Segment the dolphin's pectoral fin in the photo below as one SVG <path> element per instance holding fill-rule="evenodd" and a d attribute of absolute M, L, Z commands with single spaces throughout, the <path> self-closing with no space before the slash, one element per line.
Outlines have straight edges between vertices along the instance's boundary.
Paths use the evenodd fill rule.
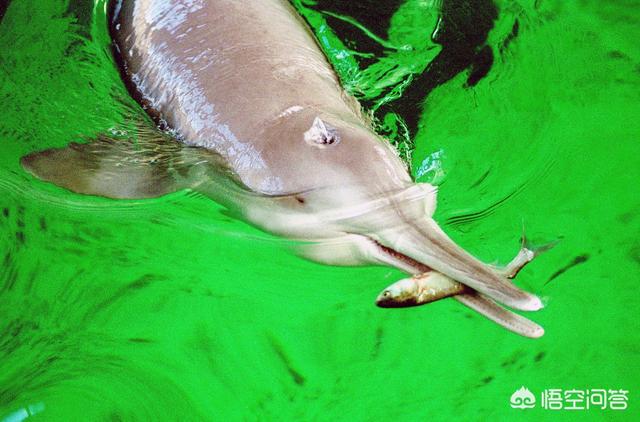
<path fill-rule="evenodd" d="M 197 178 L 205 172 L 194 171 L 200 166 L 217 165 L 215 155 L 207 150 L 185 146 L 169 136 L 157 130 L 146 128 L 137 131 L 134 137 L 117 139 L 102 135 L 87 143 L 72 143 L 66 148 L 47 150 L 30 154 L 21 159 L 21 163 L 26 170 L 42 180 L 53 183 L 77 193 L 120 199 L 135 199 L 156 197 L 195 185 L 201 181 Z"/>
<path fill-rule="evenodd" d="M 22 158 L 21 162 L 24 168 L 37 177 L 77 193 L 121 199 L 132 199 L 156 197 L 176 190 L 177 186 L 166 165 L 159 156 L 137 156 L 135 144 L 128 140 L 115 140 L 100 136 L 94 141 L 87 144 L 71 143 L 68 147 L 60 149 L 51 149 L 30 154 Z"/>
<path fill-rule="evenodd" d="M 544 335 L 544 329 L 537 324 L 515 313 L 509 311 L 503 308 L 490 299 L 477 292 L 469 292 L 453 296 L 460 302 L 498 324 L 507 329 L 517 334 L 531 338 L 538 338 Z"/>

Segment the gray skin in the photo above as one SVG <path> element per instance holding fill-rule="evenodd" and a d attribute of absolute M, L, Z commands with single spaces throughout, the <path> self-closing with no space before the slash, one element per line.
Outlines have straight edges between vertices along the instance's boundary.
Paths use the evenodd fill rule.
<path fill-rule="evenodd" d="M 318 48 L 312 34 L 286 1 L 233 1 L 229 0 L 193 1 L 125 0 L 119 13 L 118 29 L 113 32 L 129 73 L 142 95 L 182 137 L 187 144 L 213 149 L 223 156 L 250 190 L 270 195 L 279 195 L 302 192 L 325 186 L 351 184 L 369 184 L 375 186 L 374 195 L 407 187 L 412 181 L 394 151 L 375 136 L 362 118 L 357 102 L 344 93 L 335 74 Z M 302 140 L 316 117 L 338 129 L 340 141 L 325 148 L 314 147 Z M 385 161 L 387 166 L 371 166 L 367 163 Z"/>
<path fill-rule="evenodd" d="M 391 265 L 413 275 L 435 270 L 470 288 L 455 298 L 487 316 L 510 314 L 490 299 L 520 310 L 538 310 L 543 306 L 536 296 L 518 289 L 500 272 L 470 255 L 448 238 L 431 217 L 436 205 L 436 189 L 428 184 L 415 184 L 392 146 L 377 136 L 354 98 L 346 93 L 306 25 L 286 0 L 126 0 L 115 5 L 113 34 L 129 84 L 135 87 L 144 105 L 171 128 L 176 140 L 167 140 L 167 136 L 141 136 L 144 141 L 122 147 L 123 143 L 99 138 L 93 143 L 28 155 L 22 163 L 32 174 L 77 192 L 116 198 L 151 197 L 185 187 L 198 190 L 236 211 L 241 218 L 269 232 L 306 242 L 299 251 L 307 258 L 333 265 Z M 158 151 L 171 158 L 153 166 L 139 160 L 139 149 Z"/>

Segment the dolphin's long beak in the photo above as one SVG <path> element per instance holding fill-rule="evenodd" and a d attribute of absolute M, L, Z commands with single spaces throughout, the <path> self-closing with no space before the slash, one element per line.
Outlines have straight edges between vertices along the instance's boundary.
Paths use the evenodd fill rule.
<path fill-rule="evenodd" d="M 439 272 L 484 294 L 505 305 L 515 309 L 526 311 L 533 311 L 543 308 L 542 303 L 538 297 L 517 288 L 490 266 L 483 263 L 465 251 L 451 240 L 440 228 L 432 218 L 424 217 L 420 219 L 414 219 L 370 235 L 374 239 L 381 244 Z"/>

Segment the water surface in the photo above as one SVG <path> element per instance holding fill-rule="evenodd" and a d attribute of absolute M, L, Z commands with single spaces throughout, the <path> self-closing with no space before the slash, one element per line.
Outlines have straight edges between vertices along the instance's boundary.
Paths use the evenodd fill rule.
<path fill-rule="evenodd" d="M 517 284 L 544 297 L 546 308 L 531 317 L 546 328 L 546 336 L 535 341 L 518 337 L 449 299 L 415 309 L 385 310 L 372 305 L 377 292 L 403 275 L 389 268 L 337 268 L 306 262 L 289 253 L 288 244 L 231 218 L 210 199 L 187 191 L 145 201 L 117 201 L 77 195 L 34 179 L 19 166 L 19 158 L 33 151 L 62 146 L 107 132 L 121 136 L 131 101 L 112 58 L 104 0 L 13 0 L 0 22 L 0 143 L 0 418 L 55 420 L 405 420 L 585 418 L 596 419 L 637 418 L 640 382 L 637 284 L 640 280 L 640 200 L 637 183 L 640 178 L 640 57 L 637 2 L 557 1 L 424 1 L 352 2 L 297 0 L 293 2 L 313 28 L 347 89 L 359 98 L 376 119 L 378 130 L 398 146 L 417 180 L 440 185 L 436 219 L 456 241 L 485 261 L 507 262 L 517 251 L 523 224 L 532 242 L 562 241 L 519 274 Z M 523 384 L 537 394 L 548 388 L 629 389 L 629 410 L 581 411 L 513 410 L 508 397 Z"/>

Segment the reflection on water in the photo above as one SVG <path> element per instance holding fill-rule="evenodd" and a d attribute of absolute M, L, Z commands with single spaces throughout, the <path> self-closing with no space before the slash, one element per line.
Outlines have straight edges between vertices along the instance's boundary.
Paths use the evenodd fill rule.
<path fill-rule="evenodd" d="M 44 403 L 35 403 L 37 404 L 32 404 L 18 410 L 4 417 L 3 422 L 18 422 L 22 421 L 27 418 L 35 415 L 42 412 L 45 408 Z"/>
<path fill-rule="evenodd" d="M 121 202 L 76 195 L 33 179 L 19 167 L 19 158 L 35 150 L 61 146 L 123 126 L 130 101 L 110 54 L 104 1 L 14 2 L 8 6 L 0 27 L 0 97 L 2 101 L 0 177 L 0 416 L 5 420 L 146 419 L 378 419 L 519 417 L 506 403 L 522 384 L 536 394 L 546 388 L 625 388 L 634 393 L 640 374 L 636 366 L 638 333 L 629 327 L 629 312 L 639 307 L 635 286 L 638 281 L 640 206 L 635 187 L 640 175 L 637 108 L 639 79 L 636 11 L 623 3 L 540 1 L 442 1 L 392 1 L 381 10 L 374 1 L 346 8 L 341 1 L 294 2 L 312 26 L 345 84 L 372 111 L 381 132 L 389 136 L 411 160 L 418 181 L 435 181 L 441 190 L 436 218 L 452 237 L 483 260 L 505 262 L 516 253 L 523 222 L 530 240 L 541 243 L 559 238 L 562 242 L 524 270 L 516 283 L 546 298 L 546 308 L 534 316 L 548 334 L 533 342 L 508 333 L 449 299 L 413 309 L 385 310 L 372 305 L 379 291 L 403 275 L 385 268 L 337 268 L 307 263 L 287 251 L 284 243 L 229 217 L 224 209 L 203 196 L 184 191 L 153 200 Z M 579 414 L 601 419 L 605 414 L 593 410 Z M 624 416 L 638 415 L 632 401 Z M 544 418 L 544 409 L 530 410 Z"/>

